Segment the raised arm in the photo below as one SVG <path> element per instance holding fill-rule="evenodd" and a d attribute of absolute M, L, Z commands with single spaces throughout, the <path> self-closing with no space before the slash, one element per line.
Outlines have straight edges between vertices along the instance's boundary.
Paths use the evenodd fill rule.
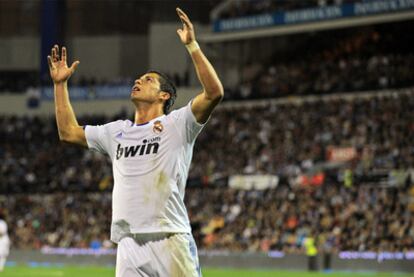
<path fill-rule="evenodd" d="M 176 30 L 182 42 L 186 47 L 190 54 L 196 70 L 197 75 L 203 87 L 203 91 L 193 99 L 191 109 L 199 123 L 205 123 L 215 107 L 222 99 L 224 95 L 223 87 L 213 67 L 201 50 L 195 38 L 195 34 L 193 26 L 189 18 L 181 9 L 177 8 L 176 10 L 179 17 L 183 24 L 183 28 Z"/>
<path fill-rule="evenodd" d="M 66 142 L 81 145 L 86 147 L 87 144 L 84 130 L 78 123 L 71 104 L 69 98 L 67 81 L 77 68 L 79 61 L 72 62 L 71 68 L 67 66 L 67 55 L 66 48 L 62 46 L 61 57 L 59 53 L 59 48 L 56 44 L 51 51 L 51 56 L 47 56 L 50 72 L 54 85 L 55 111 L 58 130 L 60 140 Z"/>

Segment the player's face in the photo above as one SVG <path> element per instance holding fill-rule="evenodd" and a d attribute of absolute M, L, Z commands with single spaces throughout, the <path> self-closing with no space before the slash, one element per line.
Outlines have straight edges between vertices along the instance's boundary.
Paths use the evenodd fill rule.
<path fill-rule="evenodd" d="M 147 73 L 135 80 L 134 85 L 131 92 L 131 101 L 154 102 L 159 99 L 160 85 L 159 78 L 156 73 Z"/>

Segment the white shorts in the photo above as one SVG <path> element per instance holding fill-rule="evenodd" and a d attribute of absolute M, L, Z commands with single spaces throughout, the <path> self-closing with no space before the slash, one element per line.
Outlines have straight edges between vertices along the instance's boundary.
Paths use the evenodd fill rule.
<path fill-rule="evenodd" d="M 157 233 L 153 234 L 137 234 L 132 237 L 124 237 L 118 244 L 116 266 L 116 277 L 133 277 L 137 276 L 154 277 L 200 277 L 201 275 L 196 245 L 191 234 L 183 233 Z"/>
<path fill-rule="evenodd" d="M 7 257 L 9 254 L 10 242 L 8 236 L 3 236 L 1 237 L 0 238 L 0 257 Z"/>

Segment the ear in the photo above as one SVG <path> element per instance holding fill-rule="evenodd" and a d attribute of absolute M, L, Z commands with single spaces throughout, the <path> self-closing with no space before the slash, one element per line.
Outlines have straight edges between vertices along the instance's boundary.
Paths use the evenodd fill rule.
<path fill-rule="evenodd" d="M 162 100 L 167 101 L 169 98 L 170 100 L 171 95 L 169 93 L 162 91 L 159 93 L 160 100 L 161 98 Z"/>

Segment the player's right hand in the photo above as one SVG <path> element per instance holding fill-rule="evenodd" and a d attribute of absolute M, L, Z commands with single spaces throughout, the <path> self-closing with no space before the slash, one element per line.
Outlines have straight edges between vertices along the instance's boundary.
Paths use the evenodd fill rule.
<path fill-rule="evenodd" d="M 195 33 L 193 25 L 190 20 L 186 13 L 184 13 L 181 9 L 177 7 L 176 11 L 183 25 L 183 28 L 177 30 L 177 34 L 178 34 L 181 40 L 184 45 L 187 45 L 196 40 L 195 37 Z"/>
<path fill-rule="evenodd" d="M 61 57 L 59 54 L 59 46 L 55 45 L 51 50 L 51 55 L 47 56 L 49 66 L 50 74 L 52 79 L 55 84 L 66 82 L 75 71 L 80 62 L 78 61 L 73 62 L 69 68 L 67 65 L 67 55 L 66 48 L 62 47 Z"/>

